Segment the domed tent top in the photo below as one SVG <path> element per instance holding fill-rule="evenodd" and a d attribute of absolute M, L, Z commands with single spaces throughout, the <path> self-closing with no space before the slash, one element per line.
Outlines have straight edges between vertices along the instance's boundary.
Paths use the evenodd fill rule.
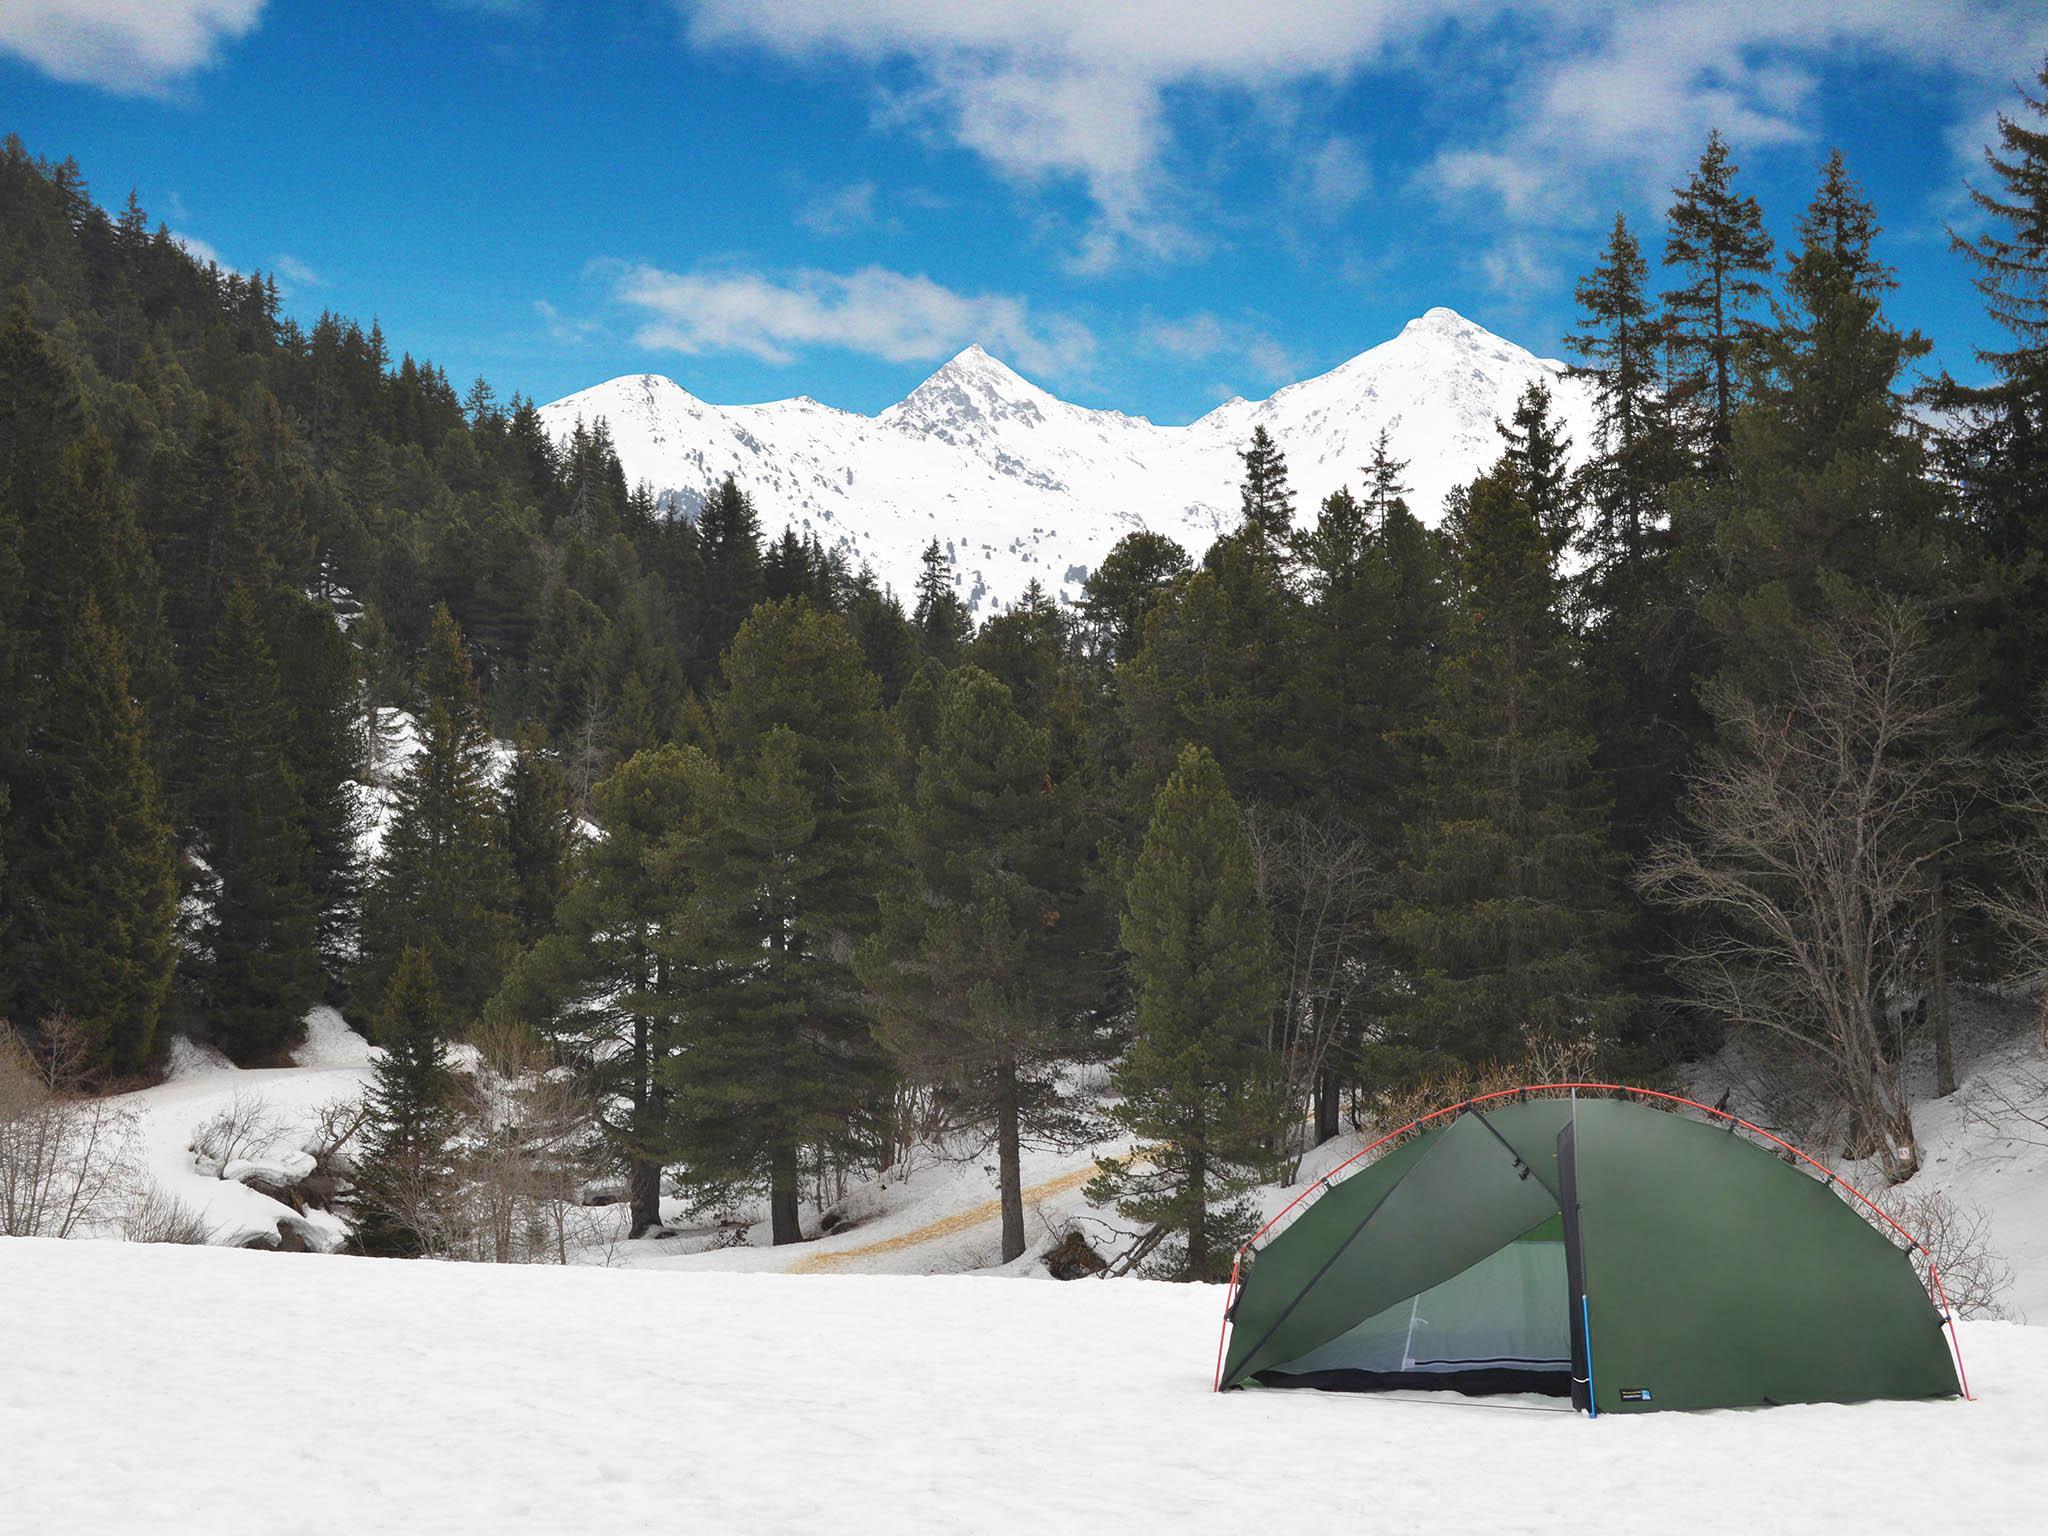
<path fill-rule="evenodd" d="M 1612 1085 L 1560 1085 L 1511 1091 L 1447 1108 L 1366 1148 L 1349 1177 L 1326 1176 L 1239 1254 L 1226 1309 L 1227 1355 L 1219 1341 L 1218 1388 L 1303 1386 L 1355 1390 L 1415 1387 L 1552 1393 L 1594 1413 L 1954 1395 L 1963 1382 L 1945 1307 L 1923 1288 L 1910 1256 L 1834 1192 L 1828 1170 L 1757 1126 L 1672 1096 Z M 1718 1124 L 1621 1098 L 1560 1097 L 1566 1088 L 1621 1093 L 1715 1116 Z M 1821 1172 L 1816 1177 L 1735 1131 L 1747 1130 Z"/>

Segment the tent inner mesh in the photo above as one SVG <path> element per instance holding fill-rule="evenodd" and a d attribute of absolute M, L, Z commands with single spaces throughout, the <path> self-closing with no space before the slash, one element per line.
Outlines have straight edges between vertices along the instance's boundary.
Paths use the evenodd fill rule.
<path fill-rule="evenodd" d="M 1523 1392 L 1568 1395 L 1570 1371 L 1569 1305 L 1561 1218 L 1553 1217 L 1457 1275 L 1377 1313 L 1303 1355 L 1256 1373 L 1261 1384 L 1345 1390 L 1446 1389 L 1472 1393 Z"/>

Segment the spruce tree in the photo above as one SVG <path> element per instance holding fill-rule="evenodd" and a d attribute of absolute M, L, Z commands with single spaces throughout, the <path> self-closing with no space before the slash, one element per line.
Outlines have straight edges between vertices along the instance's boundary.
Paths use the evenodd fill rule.
<path fill-rule="evenodd" d="M 693 1012 L 690 1037 L 671 1069 L 684 1160 L 701 1191 L 767 1187 L 775 1242 L 799 1241 L 799 1177 L 805 1151 L 838 1155 L 854 1148 L 858 1117 L 881 1079 L 868 1014 L 851 970 L 851 949 L 871 928 L 888 865 L 888 832 L 895 802 L 891 738 L 876 685 L 843 621 L 800 600 L 760 606 L 741 629 L 726 657 L 726 690 L 716 703 L 715 722 L 725 784 L 720 815 L 694 856 L 705 887 L 705 921 L 689 962 L 715 982 Z"/>
<path fill-rule="evenodd" d="M 1755 197 L 1736 192 L 1728 143 L 1714 130 L 1691 179 L 1677 190 L 1669 215 L 1664 261 L 1682 272 L 1684 284 L 1665 293 L 1664 337 L 1674 364 L 1671 396 L 1697 423 L 1698 454 L 1708 465 L 1718 465 L 1731 441 L 1740 388 L 1742 352 L 1759 328 L 1752 316 L 1765 298 L 1773 246 Z"/>
<path fill-rule="evenodd" d="M 2048 530 L 2048 61 L 2036 75 L 2039 95 L 2022 91 L 2020 109 L 1998 114 L 1996 144 L 1983 152 L 1989 184 L 1969 189 L 1981 225 L 1968 235 L 1950 231 L 1950 246 L 1969 263 L 1989 317 L 2006 333 L 2006 346 L 1979 350 L 1978 359 L 1994 373 L 1991 385 L 1971 389 L 1944 375 L 1933 394 L 1953 423 L 1940 441 L 1940 467 L 1959 495 L 1975 543 L 1984 557 L 1994 597 L 1979 621 L 1991 644 L 1984 704 L 1993 724 L 2009 733 L 2025 728 L 2048 677 Z"/>
<path fill-rule="evenodd" d="M 1192 563 L 1186 551 L 1166 535 L 1143 530 L 1123 536 L 1111 549 L 1098 568 L 1087 576 L 1078 608 L 1094 648 L 1112 662 L 1126 661 L 1136 655 L 1142 641 L 1144 621 L 1161 594 L 1175 581 L 1191 572 Z"/>
<path fill-rule="evenodd" d="M 721 657 L 765 590 L 760 520 L 752 502 L 729 474 L 706 500 L 696 519 L 697 545 L 702 584 L 698 601 L 701 629 L 697 653 L 707 669 Z"/>
<path fill-rule="evenodd" d="M 251 594 L 238 586 L 227 594 L 196 678 L 192 760 L 205 766 L 192 791 L 192 816 L 209 874 L 197 937 L 198 960 L 191 969 L 200 1024 L 230 1056 L 243 1061 L 263 1060 L 298 1038 L 306 1011 L 320 996 L 317 900 L 305 801 L 290 762 L 292 723 L 279 672 Z"/>
<path fill-rule="evenodd" d="M 413 1257 L 423 1250 L 436 1201 L 447 1192 L 454 1084 L 443 1043 L 457 1026 L 443 1005 L 427 950 L 408 945 L 398 958 L 374 1021 L 373 1035 L 382 1048 L 367 1095 L 369 1112 L 365 1149 L 356 1171 L 357 1245 L 365 1253 Z"/>
<path fill-rule="evenodd" d="M 268 626 L 274 636 L 279 675 L 290 715 L 285 757 L 300 789 L 308 843 L 310 884 L 318 915 L 319 952 L 328 976 L 338 983 L 355 952 L 362 878 L 360 846 L 368 815 L 357 783 L 363 774 L 367 728 L 355 647 L 327 605 L 281 589 L 270 596 Z"/>
<path fill-rule="evenodd" d="M 604 831 L 576 855 L 573 880 L 553 908 L 551 929 L 515 964 L 490 1008 L 491 1015 L 534 1028 L 573 1060 L 586 1064 L 607 1144 L 626 1173 L 632 1210 L 629 1236 L 638 1237 L 660 1225 L 661 1174 L 672 1154 L 675 1130 L 668 1104 L 670 1062 L 687 1038 L 684 1017 L 709 986 L 691 967 L 702 937 L 698 927 L 698 862 L 720 801 L 716 766 L 697 749 L 670 745 L 639 752 L 595 787 L 592 808 Z"/>
<path fill-rule="evenodd" d="M 1132 1043 L 1113 1071 L 1111 1119 L 1136 1141 L 1129 1156 L 1101 1160 L 1101 1174 L 1087 1187 L 1090 1200 L 1114 1204 L 1122 1215 L 1175 1233 L 1162 1267 L 1175 1278 L 1216 1280 L 1227 1276 L 1233 1250 L 1250 1233 L 1254 1215 L 1247 1194 L 1261 1180 L 1283 1113 L 1275 1061 L 1264 1040 L 1276 993 L 1270 965 L 1268 919 L 1258 900 L 1250 841 L 1214 756 L 1190 745 L 1155 797 L 1151 819 L 1126 891 L 1122 933 L 1135 1005 Z"/>
<path fill-rule="evenodd" d="M 575 839 L 575 817 L 571 805 L 567 775 L 546 745 L 545 733 L 530 724 L 517 732 L 516 751 L 503 793 L 507 851 L 513 883 L 513 911 L 521 944 L 531 944 L 553 927 L 557 907 L 568 885 Z"/>
<path fill-rule="evenodd" d="M 1241 486 L 1241 522 L 1239 531 L 1253 548 L 1268 552 L 1275 559 L 1283 558 L 1293 534 L 1294 504 L 1285 457 L 1263 425 L 1256 426 L 1247 447 L 1238 454 L 1245 470 Z"/>
<path fill-rule="evenodd" d="M 48 706 L 33 725 L 30 748 L 40 768 L 37 820 L 27 845 L 9 861 L 12 890 L 32 892 L 31 899 L 8 909 L 20 927 L 6 938 L 18 979 L 13 1000 L 27 1022 L 62 1013 L 84 1034 L 94 1068 L 124 1074 L 141 1070 L 150 1055 L 176 962 L 173 927 L 177 909 L 173 840 L 159 794 L 145 722 L 132 694 L 119 636 L 102 621 L 96 599 L 88 595 L 66 634 Z"/>
<path fill-rule="evenodd" d="M 473 1017 L 496 989 L 516 935 L 511 874 L 501 813 L 491 775 L 492 747 L 483 722 L 476 684 L 459 628 L 444 606 L 437 610 L 418 679 L 420 748 L 392 790 L 392 810 L 381 853 L 363 902 L 363 951 L 357 986 L 375 1010 L 405 949 L 422 948 L 433 970 L 445 1013 L 460 1027 Z"/>
<path fill-rule="evenodd" d="M 881 1001 L 881 1039 L 907 1076 L 944 1085 L 961 1116 L 990 1126 L 997 1155 L 1004 1263 L 1017 1259 L 1026 1247 L 1020 1152 L 1025 1142 L 1076 1140 L 1081 1116 L 1061 1088 L 1059 1067 L 1087 1050 L 1080 1022 L 1092 997 L 1089 855 L 1092 843 L 1077 780 L 1056 763 L 1051 730 L 1026 723 L 1005 683 L 969 664 L 948 675 L 934 741 L 922 752 L 914 796 L 903 817 L 901 844 L 910 875 L 856 959 L 858 974 Z"/>
<path fill-rule="evenodd" d="M 923 550 L 912 619 L 918 631 L 926 655 L 948 665 L 957 655 L 972 629 L 967 610 L 955 591 L 950 564 L 935 536 Z"/>
<path fill-rule="evenodd" d="M 1592 770 L 1580 682 L 1559 592 L 1552 548 L 1515 464 L 1505 460 L 1471 486 L 1457 531 L 1455 603 L 1447 653 L 1438 671 L 1435 715 L 1428 725 L 1424 787 L 1413 826 L 1404 897 L 1385 921 L 1404 957 L 1409 990 L 1392 1035 L 1409 1070 L 1509 1061 L 1519 1055 L 1526 1033 L 1551 1043 L 1611 1041 L 1628 1008 L 1617 984 L 1618 875 L 1600 786 Z"/>

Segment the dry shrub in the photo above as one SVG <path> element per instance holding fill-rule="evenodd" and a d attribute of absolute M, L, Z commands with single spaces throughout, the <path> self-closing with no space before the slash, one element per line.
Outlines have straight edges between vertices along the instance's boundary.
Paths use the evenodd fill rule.
<path fill-rule="evenodd" d="M 225 1179 L 225 1169 L 232 1161 L 262 1157 L 273 1152 L 288 1130 L 278 1112 L 260 1095 L 238 1091 L 226 1106 L 194 1128 L 188 1149 L 199 1159 L 203 1171 Z"/>
<path fill-rule="evenodd" d="M 211 1226 L 201 1214 L 173 1195 L 152 1184 L 145 1193 L 136 1198 L 122 1219 L 122 1234 L 129 1242 L 202 1246 L 211 1241 Z"/>
<path fill-rule="evenodd" d="M 83 1093 L 85 1044 L 69 1021 L 58 1015 L 44 1021 L 33 1046 L 0 1019 L 0 1235 L 62 1238 L 118 1222 L 133 1181 L 135 1162 L 135 1116 L 118 1104 Z"/>
<path fill-rule="evenodd" d="M 1940 1191 L 1915 1192 L 1909 1187 L 1888 1187 L 1872 1193 L 1871 1198 L 1928 1251 L 1908 1250 L 1924 1285 L 1928 1282 L 1928 1254 L 1939 1269 L 1942 1289 L 1955 1315 L 1963 1319 L 2006 1319 L 2012 1316 L 2005 1299 L 2014 1277 L 2012 1269 L 1992 1247 L 1989 1216 L 1975 1204 L 1959 1204 Z M 1858 1209 L 1894 1242 L 1898 1234 L 1875 1218 L 1859 1201 Z"/>

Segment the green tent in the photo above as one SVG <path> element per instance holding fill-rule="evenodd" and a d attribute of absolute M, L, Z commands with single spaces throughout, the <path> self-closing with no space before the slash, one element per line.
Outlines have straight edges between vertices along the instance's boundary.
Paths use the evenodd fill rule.
<path fill-rule="evenodd" d="M 1953 1395 L 1959 1383 L 1941 1318 L 1907 1255 L 1822 1180 L 1733 1132 L 1736 1128 L 1617 1099 L 1509 1096 L 1462 1107 L 1328 1189 L 1244 1259 L 1218 1386 L 1549 1393 L 1597 1413 Z"/>

